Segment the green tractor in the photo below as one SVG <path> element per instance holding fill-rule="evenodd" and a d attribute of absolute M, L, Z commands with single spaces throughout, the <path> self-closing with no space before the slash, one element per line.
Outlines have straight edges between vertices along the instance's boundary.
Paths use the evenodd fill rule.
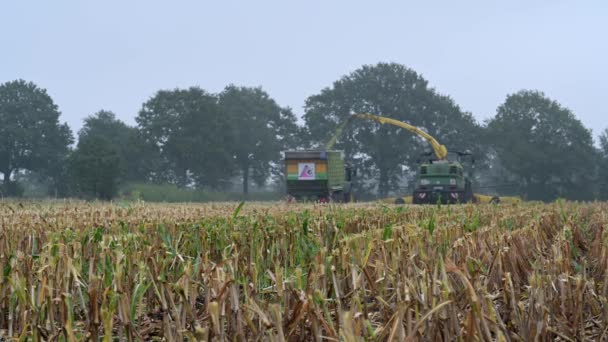
<path fill-rule="evenodd" d="M 475 197 L 472 188 L 472 182 L 463 167 L 463 158 L 472 154 L 468 153 L 458 152 L 454 158 L 439 159 L 435 158 L 431 152 L 423 154 L 423 161 L 419 164 L 415 188 L 412 195 L 412 203 L 417 204 L 430 204 L 441 203 L 445 204 L 464 203 L 474 201 Z M 471 163 L 475 162 L 471 157 Z"/>
<path fill-rule="evenodd" d="M 449 153 L 446 147 L 438 142 L 434 137 L 417 127 L 397 120 L 368 113 L 353 114 L 339 127 L 326 147 L 332 147 L 344 128 L 352 119 L 356 118 L 374 121 L 383 124 L 393 125 L 407 130 L 425 139 L 431 146 L 433 151 L 423 154 L 424 161 L 419 165 L 415 189 L 411 198 L 411 203 L 418 204 L 451 203 L 463 203 L 475 201 L 477 197 L 473 194 L 471 178 L 465 171 L 463 167 L 463 159 L 472 155 L 466 152 Z M 398 198 L 395 203 L 405 203 L 404 198 Z M 475 160 L 471 159 L 472 165 Z"/>

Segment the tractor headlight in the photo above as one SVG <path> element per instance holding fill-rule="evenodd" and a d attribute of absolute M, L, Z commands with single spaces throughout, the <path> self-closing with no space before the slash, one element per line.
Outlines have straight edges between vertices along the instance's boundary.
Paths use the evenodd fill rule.
<path fill-rule="evenodd" d="M 420 182 L 421 185 L 429 185 L 430 183 L 431 182 L 427 179 L 421 179 Z"/>

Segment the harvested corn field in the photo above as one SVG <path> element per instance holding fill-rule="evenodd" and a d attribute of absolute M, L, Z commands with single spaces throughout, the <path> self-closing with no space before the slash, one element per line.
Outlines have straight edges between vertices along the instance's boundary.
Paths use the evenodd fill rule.
<path fill-rule="evenodd" d="M 581 340 L 608 338 L 608 256 L 607 243 L 608 205 L 575 203 L 443 206 L 387 206 L 378 204 L 322 205 L 254 204 L 161 205 L 147 204 L 114 205 L 67 202 L 18 204 L 5 202 L 0 209 L 0 336 L 35 341 L 116 340 L 269 340 L 273 341 L 326 340 L 480 340 L 484 341 Z"/>

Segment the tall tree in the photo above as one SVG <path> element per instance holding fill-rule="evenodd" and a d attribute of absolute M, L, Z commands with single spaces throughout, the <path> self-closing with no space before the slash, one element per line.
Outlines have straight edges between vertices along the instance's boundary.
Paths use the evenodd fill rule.
<path fill-rule="evenodd" d="M 376 65 L 366 65 L 334 82 L 332 86 L 322 90 L 320 94 L 310 96 L 306 101 L 304 117 L 311 139 L 323 145 L 349 116 L 356 113 L 367 112 L 404 121 L 419 127 L 435 137 L 450 149 L 468 149 L 477 150 L 476 139 L 480 134 L 480 128 L 469 113 L 464 113 L 449 97 L 441 95 L 428 86 L 428 82 L 414 71 L 402 65 L 393 63 L 380 63 Z M 351 160 L 356 157 L 360 160 L 360 168 L 367 177 L 375 177 L 378 182 L 378 191 L 380 195 L 385 196 L 392 187 L 396 187 L 404 169 L 414 170 L 419 154 L 431 148 L 427 142 L 407 131 L 394 126 L 382 125 L 366 121 L 355 121 L 345 128 L 336 147 L 343 149 Z"/>
<path fill-rule="evenodd" d="M 607 128 L 601 133 L 600 138 L 600 144 L 601 152 L 604 157 L 608 158 L 608 128 Z"/>
<path fill-rule="evenodd" d="M 599 191 L 599 197 L 604 200 L 608 199 L 608 128 L 601 133 L 600 138 L 600 155 L 601 157 L 599 165 L 599 184 L 600 182 Z"/>
<path fill-rule="evenodd" d="M 551 200 L 559 196 L 574 199 L 590 199 L 593 195 L 592 185 L 595 167 L 594 158 L 595 154 L 591 132 L 585 128 L 569 109 L 563 107 L 557 102 L 548 98 L 542 92 L 536 91 L 524 90 L 508 96 L 505 102 L 498 107 L 496 116 L 488 122 L 488 130 L 493 139 L 492 144 L 504 167 L 518 177 L 521 184 L 521 191 L 528 199 L 541 200 Z"/>
<path fill-rule="evenodd" d="M 73 180 L 76 193 L 81 196 L 98 198 L 106 200 L 112 199 L 117 193 L 120 174 L 120 157 L 119 152 L 114 144 L 107 138 L 97 135 L 91 135 L 81 134 L 78 143 L 77 148 L 70 157 L 70 169 Z"/>
<path fill-rule="evenodd" d="M 297 134 L 296 117 L 289 108 L 282 108 L 264 91 L 260 88 L 239 87 L 231 85 L 225 88 L 219 96 L 219 103 L 223 114 L 231 120 L 234 142 L 230 147 L 236 163 L 241 172 L 243 188 L 243 193 L 247 194 L 249 190 L 250 175 L 256 184 L 261 185 L 268 179 L 273 165 L 279 162 L 281 150 L 291 146 Z"/>
<path fill-rule="evenodd" d="M 64 174 L 62 170 L 73 139 L 71 132 L 68 126 L 59 122 L 60 113 L 57 106 L 45 90 L 40 88 L 33 83 L 22 80 L 17 80 L 0 85 L 0 171 L 3 175 L 3 189 L 10 194 L 14 194 L 15 187 L 11 182 L 11 177 L 16 171 L 25 170 L 36 171 L 52 179 L 55 184 L 61 183 Z"/>
<path fill-rule="evenodd" d="M 158 92 L 143 105 L 136 120 L 141 133 L 147 144 L 157 151 L 161 159 L 161 163 L 153 176 L 158 181 L 164 181 L 176 184 L 180 186 L 186 186 L 194 183 L 198 188 L 219 188 L 225 185 L 234 174 L 234 168 L 233 159 L 229 150 L 233 138 L 229 120 L 226 116 L 221 114 L 217 101 L 217 97 L 197 87 L 192 87 L 187 89 L 163 90 Z"/>
<path fill-rule="evenodd" d="M 132 182 L 137 181 L 146 181 L 153 170 L 158 161 L 153 149 L 146 145 L 139 131 L 135 127 L 131 127 L 115 117 L 117 116 L 111 111 L 102 110 L 91 116 L 85 118 L 83 127 L 79 132 L 79 140 L 97 137 L 107 140 L 107 143 L 112 145 L 117 152 L 120 160 L 120 180 Z"/>

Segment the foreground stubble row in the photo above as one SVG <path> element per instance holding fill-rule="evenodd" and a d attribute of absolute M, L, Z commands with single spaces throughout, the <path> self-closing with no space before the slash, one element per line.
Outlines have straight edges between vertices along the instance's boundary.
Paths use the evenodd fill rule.
<path fill-rule="evenodd" d="M 435 206 L 387 206 L 376 204 L 332 205 L 302 205 L 275 203 L 180 205 L 134 203 L 112 204 L 75 202 L 4 203 L 0 207 L 0 337 L 36 341 L 119 340 L 272 340 L 276 341 L 325 340 L 424 340 L 517 341 L 548 340 L 578 341 L 608 339 L 608 253 L 607 246 L 608 204 L 558 202 L 550 204 Z"/>

